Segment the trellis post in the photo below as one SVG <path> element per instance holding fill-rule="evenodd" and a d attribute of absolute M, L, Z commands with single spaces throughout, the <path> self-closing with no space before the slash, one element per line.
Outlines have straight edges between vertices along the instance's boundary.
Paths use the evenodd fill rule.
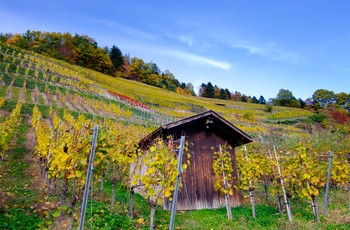
<path fill-rule="evenodd" d="M 79 230 L 83 230 L 84 226 L 85 215 L 87 202 L 88 197 L 89 193 L 90 182 L 92 174 L 93 166 L 93 161 L 96 148 L 96 145 L 98 133 L 98 125 L 95 125 L 93 131 L 94 129 L 93 136 L 93 142 L 92 140 L 90 155 L 88 168 L 87 172 L 87 176 L 85 186 L 83 200 L 81 212 L 80 222 L 79 226 Z"/>

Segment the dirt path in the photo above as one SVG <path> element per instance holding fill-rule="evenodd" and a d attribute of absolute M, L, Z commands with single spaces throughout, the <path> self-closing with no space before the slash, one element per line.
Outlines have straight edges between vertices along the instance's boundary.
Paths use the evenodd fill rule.
<path fill-rule="evenodd" d="M 74 106 L 67 100 L 65 100 L 65 106 L 70 110 L 76 110 Z"/>
<path fill-rule="evenodd" d="M 8 117 L 10 114 L 11 113 L 5 110 L 0 110 L 0 118 L 3 117 Z"/>
<path fill-rule="evenodd" d="M 97 115 L 97 113 L 91 108 L 89 108 L 91 107 L 87 105 L 84 103 L 79 104 L 89 113 L 94 114 L 92 115 Z"/>
<path fill-rule="evenodd" d="M 25 140 L 23 144 L 26 150 L 25 161 L 30 165 L 26 171 L 26 175 L 32 178 L 30 185 L 31 189 L 39 188 L 41 183 L 40 172 L 38 158 L 37 154 L 35 152 L 35 147 L 36 143 L 35 136 L 35 130 L 32 126 L 32 121 L 30 116 L 26 116 L 26 122 L 28 126 L 28 129 L 25 135 Z"/>

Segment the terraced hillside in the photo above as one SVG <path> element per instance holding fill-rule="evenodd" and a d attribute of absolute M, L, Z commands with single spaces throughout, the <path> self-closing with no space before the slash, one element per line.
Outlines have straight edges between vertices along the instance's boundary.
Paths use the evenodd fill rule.
<path fill-rule="evenodd" d="M 26 81 L 26 104 L 37 104 L 47 106 L 51 105 L 59 108 L 66 107 L 71 110 L 103 117 L 108 117 L 112 115 L 99 110 L 96 102 L 100 101 L 102 107 L 104 102 L 119 106 L 123 111 L 132 111 L 134 119 L 139 119 L 152 120 L 155 126 L 162 123 L 179 119 L 211 109 L 215 111 L 233 123 L 243 128 L 247 126 L 249 134 L 257 134 L 266 131 L 271 125 L 266 123 L 276 123 L 287 120 L 296 123 L 297 119 L 302 119 L 312 114 L 308 111 L 294 108 L 274 107 L 272 114 L 264 112 L 264 105 L 195 97 L 181 95 L 140 83 L 119 78 L 115 78 L 87 69 L 70 65 L 64 62 L 49 58 L 40 55 L 2 46 L 0 57 L 5 61 L 1 63 L 1 69 L 4 73 L 3 77 L 4 87 L 0 90 L 6 94 L 6 100 L 17 100 L 17 95 Z M 258 123 L 260 130 L 250 129 L 251 125 L 256 126 Z M 244 119 L 245 114 L 249 115 L 250 119 Z"/>
<path fill-rule="evenodd" d="M 271 112 L 266 112 L 264 105 L 186 96 L 140 83 L 110 76 L 41 55 L 0 44 L 0 124 L 1 138 L 0 147 L 2 160 L 0 164 L 0 228 L 5 229 L 57 229 L 77 227 L 81 205 L 93 128 L 99 126 L 98 144 L 95 159 L 91 203 L 86 220 L 95 229 L 148 229 L 150 209 L 147 200 L 137 194 L 130 197 L 130 189 L 133 183 L 129 171 L 130 164 L 138 161 L 137 141 L 161 125 L 208 110 L 213 110 L 253 137 L 254 143 L 236 151 L 239 177 L 238 189 L 242 198 L 242 207 L 232 208 L 234 219 L 227 220 L 225 209 L 178 213 L 175 224 L 178 228 L 191 229 L 217 229 L 247 228 L 258 229 L 332 228 L 345 229 L 350 228 L 349 193 L 350 167 L 347 159 L 350 147 L 349 135 L 343 133 L 325 130 L 325 126 L 313 121 L 314 114 L 307 110 L 274 106 Z M 173 184 L 166 183 L 170 171 L 163 173 L 162 168 L 172 167 L 177 163 L 166 158 L 164 146 L 159 144 L 152 147 L 155 157 L 146 162 L 154 172 L 149 172 L 149 177 L 155 178 L 155 184 L 144 179 L 143 183 L 153 187 L 162 182 L 167 190 L 159 196 L 170 196 L 174 189 Z M 334 152 L 329 211 L 320 218 L 314 215 L 309 203 L 316 207 L 316 198 L 324 199 L 329 150 Z M 276 194 L 281 197 L 281 178 L 285 179 L 285 184 L 292 207 L 295 220 L 291 225 L 286 215 L 278 214 Z M 159 229 L 168 228 L 170 214 L 158 205 L 154 225 Z M 250 202 L 256 205 L 256 219 L 251 216 L 252 210 Z M 277 161 L 281 164 L 283 175 L 277 175 Z M 130 201 L 134 201 L 133 212 L 128 212 Z M 250 200 L 253 190 L 254 199 Z M 145 192 L 154 192 L 152 188 Z"/>

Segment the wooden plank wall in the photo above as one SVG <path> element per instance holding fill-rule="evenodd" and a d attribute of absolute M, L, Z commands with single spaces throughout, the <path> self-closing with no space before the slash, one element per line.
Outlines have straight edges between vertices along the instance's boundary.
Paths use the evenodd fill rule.
<path fill-rule="evenodd" d="M 189 148 L 191 153 L 190 165 L 184 173 L 183 176 L 184 180 L 182 189 L 180 190 L 177 205 L 177 210 L 209 209 L 218 208 L 225 206 L 224 196 L 219 192 L 214 190 L 213 184 L 214 182 L 214 173 L 212 168 L 213 160 L 213 151 L 211 147 L 223 145 L 226 141 L 217 135 L 201 127 L 192 126 L 191 129 L 184 131 L 186 135 L 186 142 L 190 143 Z M 240 205 L 238 192 L 235 190 L 233 196 L 231 196 L 231 205 L 236 206 Z M 235 171 L 233 176 L 237 178 L 237 173 L 234 150 L 232 150 L 231 155 Z M 171 202 L 165 202 L 164 207 L 166 209 L 171 209 Z M 184 155 L 183 162 L 187 161 L 187 156 Z M 231 183 L 235 184 L 236 180 Z"/>

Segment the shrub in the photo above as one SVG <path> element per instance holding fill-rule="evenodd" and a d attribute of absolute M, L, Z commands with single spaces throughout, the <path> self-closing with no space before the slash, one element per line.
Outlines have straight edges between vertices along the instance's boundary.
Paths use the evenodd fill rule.
<path fill-rule="evenodd" d="M 331 114 L 332 118 L 339 124 L 344 124 L 347 120 L 346 114 L 345 116 L 343 113 L 342 113 L 338 111 L 333 111 Z"/>
<path fill-rule="evenodd" d="M 272 103 L 267 103 L 266 102 L 264 111 L 267 112 L 272 112 L 273 107 Z"/>
<path fill-rule="evenodd" d="M 243 119 L 244 119 L 252 123 L 255 123 L 255 119 L 253 113 L 249 112 L 247 112 L 243 115 Z"/>
<path fill-rule="evenodd" d="M 310 118 L 313 122 L 317 122 L 320 123 L 326 119 L 327 117 L 325 114 L 321 113 L 316 113 L 318 114 L 314 114 L 308 117 L 309 120 Z"/>

